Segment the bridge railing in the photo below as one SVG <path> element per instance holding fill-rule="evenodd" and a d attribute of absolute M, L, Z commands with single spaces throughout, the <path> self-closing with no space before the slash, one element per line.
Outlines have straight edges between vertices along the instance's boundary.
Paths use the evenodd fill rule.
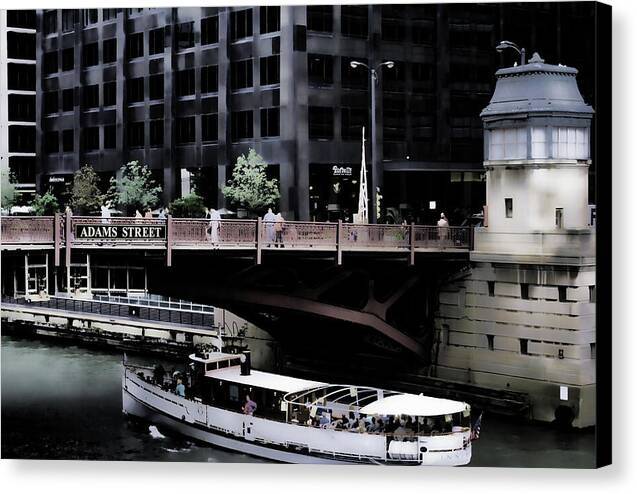
<path fill-rule="evenodd" d="M 381 250 L 406 251 L 458 249 L 471 250 L 473 238 L 471 227 L 446 227 L 415 225 L 394 225 L 304 222 L 300 221 L 269 222 L 231 219 L 218 220 L 177 218 L 162 219 L 152 218 L 110 218 L 58 215 L 54 217 L 4 217 L 0 219 L 2 244 L 13 245 L 53 245 L 57 252 L 64 247 L 97 246 L 108 246 L 115 245 L 167 249 L 169 257 L 173 248 L 187 248 L 204 249 L 223 248 L 264 249 L 281 247 L 288 248 L 334 250 L 339 252 L 361 250 Z M 108 232 L 108 227 L 125 227 L 115 235 Z M 139 226 L 142 235 L 131 236 Z M 144 227 L 156 227 L 152 232 Z M 154 235 L 144 235 L 147 231 Z"/>

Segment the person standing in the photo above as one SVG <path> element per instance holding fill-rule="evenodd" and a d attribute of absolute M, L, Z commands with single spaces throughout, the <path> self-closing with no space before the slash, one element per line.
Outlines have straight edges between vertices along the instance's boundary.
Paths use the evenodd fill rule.
<path fill-rule="evenodd" d="M 166 214 L 164 209 L 162 208 L 161 208 L 158 215 L 158 219 L 165 220 L 166 218 Z"/>
<path fill-rule="evenodd" d="M 144 216 L 145 218 L 149 218 L 152 219 L 153 217 L 152 212 L 150 208 L 148 208 Z"/>
<path fill-rule="evenodd" d="M 100 209 L 101 209 L 101 213 L 102 223 L 109 223 L 110 221 L 111 213 L 107 205 L 102 205 Z"/>
<path fill-rule="evenodd" d="M 219 236 L 220 222 L 221 218 L 220 214 L 216 209 L 212 208 L 209 214 L 210 222 L 209 220 L 210 239 L 212 243 L 217 243 L 219 240 Z"/>
<path fill-rule="evenodd" d="M 274 240 L 274 224 L 276 220 L 276 215 L 273 213 L 272 208 L 268 208 L 268 212 L 264 215 L 263 220 L 265 227 L 266 240 L 268 243 L 268 248 L 270 245 Z"/>
<path fill-rule="evenodd" d="M 253 415 L 257 408 L 257 403 L 252 400 L 251 399 L 249 395 L 246 395 L 246 401 L 242 409 L 245 415 Z"/>
<path fill-rule="evenodd" d="M 444 213 L 441 213 L 440 218 L 437 223 L 438 229 L 439 240 L 441 244 L 448 239 L 449 223 Z"/>
<path fill-rule="evenodd" d="M 276 247 L 284 247 L 283 242 L 283 238 L 284 220 L 280 211 L 275 218 L 275 223 L 274 227 L 275 231 L 275 241 Z"/>
<path fill-rule="evenodd" d="M 139 210 L 137 209 L 135 213 L 135 218 L 141 218 L 143 217 Z"/>

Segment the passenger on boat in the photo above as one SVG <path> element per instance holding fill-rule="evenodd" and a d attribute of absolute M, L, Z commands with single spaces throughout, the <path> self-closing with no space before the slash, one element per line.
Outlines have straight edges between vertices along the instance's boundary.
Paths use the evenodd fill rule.
<path fill-rule="evenodd" d="M 177 384 L 175 389 L 175 393 L 179 396 L 181 397 L 185 397 L 185 392 L 186 390 L 181 378 L 177 378 Z"/>
<path fill-rule="evenodd" d="M 161 386 L 164 382 L 165 372 L 165 370 L 161 364 L 156 364 L 153 370 L 153 378 L 155 383 Z"/>
<path fill-rule="evenodd" d="M 247 415 L 253 415 L 257 408 L 257 403 L 252 400 L 251 400 L 249 395 L 246 395 L 246 401 L 243 407 L 242 406 L 242 411 Z"/>
<path fill-rule="evenodd" d="M 326 428 L 330 423 L 330 414 L 324 411 L 320 416 L 319 419 L 319 426 L 323 428 Z"/>

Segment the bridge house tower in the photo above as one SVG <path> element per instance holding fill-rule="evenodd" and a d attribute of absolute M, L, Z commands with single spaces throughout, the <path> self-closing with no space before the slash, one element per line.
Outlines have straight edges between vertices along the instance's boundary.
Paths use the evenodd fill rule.
<path fill-rule="evenodd" d="M 559 416 L 580 427 L 595 423 L 595 229 L 591 225 L 588 198 L 588 170 L 590 163 L 590 126 L 594 110 L 583 101 L 576 82 L 577 69 L 547 64 L 536 53 L 527 64 L 497 70 L 495 91 L 489 104 L 481 113 L 484 127 L 484 167 L 486 171 L 487 201 L 484 226 L 476 229 L 474 250 L 471 254 L 471 270 L 468 276 L 442 288 L 436 325 L 440 341 L 434 356 L 436 376 L 490 388 L 525 393 L 529 399 L 531 417 L 548 422 Z"/>

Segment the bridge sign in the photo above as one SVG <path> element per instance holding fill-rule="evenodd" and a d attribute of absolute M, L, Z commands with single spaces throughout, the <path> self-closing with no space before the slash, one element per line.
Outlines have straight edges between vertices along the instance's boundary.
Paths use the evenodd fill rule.
<path fill-rule="evenodd" d="M 124 224 L 111 225 L 107 224 L 75 224 L 75 238 L 79 240 L 84 239 L 98 240 L 100 239 L 133 240 L 160 240 L 166 238 L 166 225 L 146 225 Z"/>

